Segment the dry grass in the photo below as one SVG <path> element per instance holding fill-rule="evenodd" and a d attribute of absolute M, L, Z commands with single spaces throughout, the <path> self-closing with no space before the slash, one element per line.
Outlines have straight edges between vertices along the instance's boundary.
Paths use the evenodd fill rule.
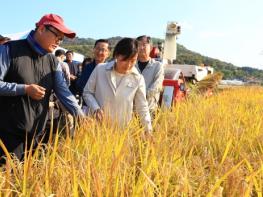
<path fill-rule="evenodd" d="M 83 122 L 77 131 L 74 140 L 60 136 L 55 137 L 53 145 L 47 147 L 46 151 L 38 149 L 35 155 L 26 160 L 24 165 L 14 161 L 10 161 L 0 174 L 0 189 L 3 196 L 121 196 L 239 196 L 262 196 L 263 184 L 262 180 L 263 140 L 262 126 L 263 108 L 263 88 L 239 88 L 226 90 L 207 98 L 196 96 L 178 105 L 171 111 L 161 111 L 154 122 L 154 141 L 143 140 L 142 135 L 143 130 L 139 128 L 138 124 L 135 119 L 126 130 L 120 130 L 107 124 L 99 125 L 94 122 Z"/>
<path fill-rule="evenodd" d="M 217 88 L 218 85 L 220 80 L 223 78 L 223 74 L 220 72 L 216 72 L 216 73 L 208 75 L 202 80 L 201 81 L 197 83 L 197 90 L 200 92 L 206 92 L 208 90 L 212 90 L 216 88 Z"/>

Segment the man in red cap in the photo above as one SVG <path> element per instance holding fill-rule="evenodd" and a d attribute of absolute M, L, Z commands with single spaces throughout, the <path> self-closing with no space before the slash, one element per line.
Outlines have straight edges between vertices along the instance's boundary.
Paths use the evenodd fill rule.
<path fill-rule="evenodd" d="M 53 90 L 60 101 L 69 112 L 75 116 L 83 116 L 81 109 L 76 100 L 67 87 L 60 64 L 53 54 L 51 54 L 64 38 L 64 36 L 71 38 L 75 38 L 75 33 L 65 26 L 63 19 L 59 16 L 54 14 L 47 14 L 40 19 L 36 24 L 36 29 L 31 31 L 27 38 L 23 40 L 12 41 L 0 46 L 0 134 L 0 138 L 9 152 L 13 153 L 21 160 L 23 160 L 25 148 L 27 148 L 33 143 L 35 145 L 38 138 L 43 134 L 46 122 L 50 95 Z M 5 154 L 2 148 L 0 148 L 0 157 L 4 156 Z M 25 146 L 27 140 L 28 147 Z"/>

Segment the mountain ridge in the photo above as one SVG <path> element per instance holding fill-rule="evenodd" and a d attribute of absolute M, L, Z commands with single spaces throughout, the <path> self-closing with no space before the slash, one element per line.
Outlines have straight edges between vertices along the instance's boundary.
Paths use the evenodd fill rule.
<path fill-rule="evenodd" d="M 205 65 L 213 67 L 217 71 L 222 72 L 224 75 L 223 79 L 229 79 L 227 80 L 237 79 L 246 82 L 259 84 L 263 84 L 263 70 L 255 68 L 249 67 L 238 67 L 233 64 L 222 61 L 218 59 L 202 55 L 199 53 L 190 50 L 178 43 L 177 48 L 177 58 L 176 63 L 181 64 Z M 92 57 L 92 51 L 94 44 L 96 40 L 92 38 L 79 38 L 77 37 L 73 39 L 65 39 L 63 42 L 62 47 L 81 53 L 86 56 Z M 119 36 L 115 36 L 117 37 L 112 37 L 108 38 L 111 47 L 115 46 L 118 41 L 124 37 Z M 159 42 L 164 42 L 164 40 L 159 38 L 152 38 L 153 43 L 155 46 Z"/>

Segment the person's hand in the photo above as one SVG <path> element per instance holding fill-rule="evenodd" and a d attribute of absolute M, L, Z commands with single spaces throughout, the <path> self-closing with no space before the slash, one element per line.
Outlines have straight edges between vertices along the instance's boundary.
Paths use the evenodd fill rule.
<path fill-rule="evenodd" d="M 70 80 L 75 80 L 77 77 L 74 75 L 70 75 Z"/>
<path fill-rule="evenodd" d="M 102 109 L 97 109 L 94 113 L 94 115 L 97 121 L 102 122 L 104 118 L 104 113 Z"/>
<path fill-rule="evenodd" d="M 81 121 L 81 125 L 85 124 L 84 125 L 86 124 L 89 125 L 95 122 L 96 121 L 92 118 L 88 116 L 84 116 L 82 117 L 78 117 L 78 120 Z"/>
<path fill-rule="evenodd" d="M 142 133 L 142 139 L 145 141 L 149 141 L 149 142 L 154 144 L 154 140 L 152 131 L 144 131 L 146 132 Z"/>
<path fill-rule="evenodd" d="M 25 91 L 27 95 L 31 97 L 31 98 L 35 100 L 39 100 L 43 99 L 45 95 L 45 91 L 46 89 L 36 84 L 31 84 L 29 85 L 25 85 Z"/>
<path fill-rule="evenodd" d="M 146 139 L 152 143 L 154 142 L 153 134 L 152 131 L 149 131 L 145 132 L 145 135 Z"/>
<path fill-rule="evenodd" d="M 49 108 L 54 108 L 55 107 L 55 103 L 51 101 L 49 103 Z"/>

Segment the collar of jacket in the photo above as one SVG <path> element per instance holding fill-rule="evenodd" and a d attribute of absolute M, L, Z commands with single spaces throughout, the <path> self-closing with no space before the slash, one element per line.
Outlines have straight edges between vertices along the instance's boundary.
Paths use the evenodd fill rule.
<path fill-rule="evenodd" d="M 115 63 L 114 59 L 113 61 L 106 63 L 106 67 L 105 65 L 106 69 L 106 70 L 110 71 L 114 69 L 113 68 Z M 140 75 L 140 74 L 136 67 L 134 66 L 133 65 L 131 72 L 131 73 L 136 75 Z"/>
<path fill-rule="evenodd" d="M 153 65 L 153 63 L 157 62 L 152 58 L 150 58 L 148 63 L 145 68 L 150 67 L 154 66 Z M 135 67 L 139 70 L 138 61 L 137 60 Z M 139 72 L 140 72 L 141 71 L 139 71 Z"/>
<path fill-rule="evenodd" d="M 42 56 L 47 54 L 48 52 L 40 46 L 38 42 L 34 39 L 34 35 L 35 31 L 33 29 L 29 34 L 26 39 L 29 44 L 34 51 L 38 54 Z"/>
<path fill-rule="evenodd" d="M 151 57 L 146 67 L 150 67 L 154 65 L 152 64 L 155 63 L 155 60 L 152 58 Z"/>

